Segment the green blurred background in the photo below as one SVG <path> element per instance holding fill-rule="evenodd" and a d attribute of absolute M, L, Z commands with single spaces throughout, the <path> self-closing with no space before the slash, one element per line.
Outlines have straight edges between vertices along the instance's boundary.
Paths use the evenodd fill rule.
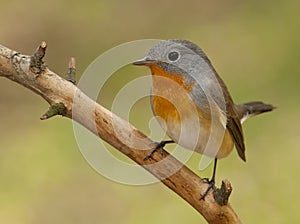
<path fill-rule="evenodd" d="M 217 70 L 228 86 L 236 102 L 259 100 L 272 103 L 278 107 L 277 111 L 248 120 L 244 126 L 247 150 L 247 163 L 243 163 L 234 151 L 230 156 L 219 163 L 217 178 L 218 184 L 223 179 L 229 179 L 233 186 L 233 193 L 230 200 L 233 207 L 244 223 L 296 223 L 300 221 L 299 208 L 300 193 L 299 166 L 300 157 L 299 136 L 300 58 L 300 0 L 204 1 L 115 1 L 34 1 L 0 0 L 0 44 L 17 50 L 25 54 L 31 54 L 42 40 L 46 40 L 48 44 L 46 60 L 49 67 L 60 74 L 65 74 L 67 63 L 70 56 L 76 56 L 78 76 L 83 73 L 87 66 L 101 53 L 124 42 L 147 38 L 167 39 L 172 38 L 181 38 L 188 39 L 200 45 L 208 54 Z M 47 103 L 35 94 L 9 80 L 0 78 L 0 223 L 18 224 L 59 223 L 73 224 L 94 223 L 205 223 L 204 219 L 189 205 L 161 184 L 136 187 L 119 184 L 102 177 L 91 168 L 80 153 L 73 134 L 71 121 L 65 118 L 57 117 L 42 122 L 38 119 L 48 107 Z M 129 66 L 118 73 L 118 78 L 111 80 L 110 87 L 103 90 L 103 104 L 108 106 L 124 79 L 120 78 L 148 74 L 148 69 Z M 148 100 L 143 100 L 135 105 L 131 121 L 140 128 L 147 130 L 148 120 L 143 120 L 139 114 L 150 114 Z M 210 176 L 211 167 L 203 172 L 196 171 L 200 155 L 194 155 L 187 165 L 201 176 Z"/>

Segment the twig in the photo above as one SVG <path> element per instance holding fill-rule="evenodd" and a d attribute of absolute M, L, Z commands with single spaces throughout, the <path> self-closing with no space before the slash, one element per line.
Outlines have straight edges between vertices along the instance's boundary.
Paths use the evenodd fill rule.
<path fill-rule="evenodd" d="M 222 184 L 220 189 L 216 189 L 213 193 L 215 199 L 218 204 L 222 206 L 227 205 L 229 197 L 232 191 L 232 188 L 230 182 L 228 180 L 224 180 L 223 179 Z"/>
<path fill-rule="evenodd" d="M 46 66 L 45 66 L 43 61 L 42 60 L 44 56 L 46 51 L 47 45 L 45 41 L 44 40 L 36 50 L 34 54 L 34 55 L 31 56 L 30 65 L 30 67 L 31 71 L 35 73 L 35 74 L 39 74 L 43 72 L 45 70 Z"/>
<path fill-rule="evenodd" d="M 51 105 L 45 114 L 44 114 L 39 118 L 42 120 L 44 120 L 52 117 L 56 115 L 64 115 L 66 112 L 66 108 L 63 103 L 56 103 L 52 105 Z"/>
<path fill-rule="evenodd" d="M 69 64 L 67 73 L 66 80 L 67 80 L 74 84 L 75 86 L 76 82 L 75 78 L 76 72 L 76 68 L 75 66 L 76 62 L 74 57 L 71 57 L 69 61 Z"/>

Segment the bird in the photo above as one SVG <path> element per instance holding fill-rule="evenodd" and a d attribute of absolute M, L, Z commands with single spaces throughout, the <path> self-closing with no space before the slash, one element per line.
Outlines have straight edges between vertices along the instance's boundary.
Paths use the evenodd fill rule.
<path fill-rule="evenodd" d="M 161 151 L 166 144 L 175 143 L 186 149 L 194 151 L 214 159 L 214 165 L 211 179 L 206 178 L 209 184 L 207 189 L 200 199 L 204 199 L 210 190 L 215 188 L 215 181 L 217 161 L 229 155 L 235 146 L 239 157 L 246 162 L 244 137 L 242 127 L 242 123 L 247 119 L 253 116 L 276 109 L 273 105 L 264 103 L 260 101 L 255 101 L 247 103 L 235 104 L 224 82 L 218 74 L 208 57 L 201 48 L 191 41 L 180 39 L 171 39 L 169 40 L 163 40 L 154 45 L 149 51 L 146 57 L 132 63 L 138 66 L 146 66 L 150 68 L 152 76 L 152 80 L 150 100 L 152 110 L 159 123 L 162 128 L 171 139 L 159 142 L 153 150 L 149 153 L 145 159 L 151 158 L 154 152 L 160 149 Z"/>

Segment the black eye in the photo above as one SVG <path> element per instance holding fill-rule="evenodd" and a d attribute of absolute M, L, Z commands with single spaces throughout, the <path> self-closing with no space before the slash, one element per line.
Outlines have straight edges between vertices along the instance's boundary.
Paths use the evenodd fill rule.
<path fill-rule="evenodd" d="M 168 54 L 168 59 L 171 61 L 176 61 L 179 57 L 179 53 L 175 51 L 173 51 Z"/>

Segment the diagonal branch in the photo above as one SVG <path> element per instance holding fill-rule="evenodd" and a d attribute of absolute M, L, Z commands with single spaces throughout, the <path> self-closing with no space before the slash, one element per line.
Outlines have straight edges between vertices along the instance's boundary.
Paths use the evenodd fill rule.
<path fill-rule="evenodd" d="M 146 169 L 156 177 L 169 188 L 181 197 L 197 210 L 209 223 L 240 223 L 236 214 L 229 204 L 221 205 L 216 202 L 211 191 L 204 200 L 199 200 L 200 196 L 203 195 L 207 187 L 207 183 L 165 151 L 163 155 L 156 153 L 151 160 L 143 160 L 153 147 L 153 141 L 127 122 L 95 102 L 82 92 L 72 83 L 62 78 L 46 67 L 42 61 L 46 48 L 46 44 L 44 41 L 38 48 L 36 52 L 33 56 L 26 56 L 0 45 L 0 76 L 5 77 L 24 86 L 44 98 L 50 104 L 51 114 L 53 109 L 64 116 L 76 121 L 124 154 Z M 76 114 L 72 110 L 75 94 L 81 96 L 76 98 L 80 107 L 76 108 Z M 219 192 L 218 195 L 228 195 L 220 201 L 227 202 L 229 195 L 225 193 Z M 124 143 L 117 135 L 122 135 L 122 138 L 126 138 L 130 145 Z M 94 113 L 94 120 L 84 115 L 88 113 Z M 168 174 L 175 170 L 179 170 L 170 176 Z M 47 113 L 42 117 L 47 118 Z M 133 137 L 138 136 L 139 138 Z"/>

